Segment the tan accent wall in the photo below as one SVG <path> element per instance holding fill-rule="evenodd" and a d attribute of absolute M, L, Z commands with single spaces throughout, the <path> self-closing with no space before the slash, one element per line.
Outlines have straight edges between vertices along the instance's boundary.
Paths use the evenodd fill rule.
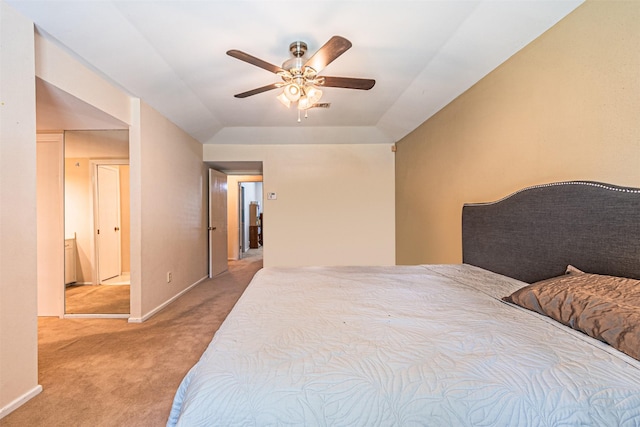
<path fill-rule="evenodd" d="M 593 180 L 640 188 L 640 1 L 587 1 L 564 19 L 488 75 L 397 144 L 396 164 L 396 259 L 398 264 L 461 262 L 461 211 L 463 203 L 495 200 L 525 186 L 563 180 Z"/>

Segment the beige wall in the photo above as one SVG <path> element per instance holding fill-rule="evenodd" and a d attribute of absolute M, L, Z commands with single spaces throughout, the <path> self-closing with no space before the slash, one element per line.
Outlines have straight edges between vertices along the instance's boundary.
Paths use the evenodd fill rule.
<path fill-rule="evenodd" d="M 596 180 L 621 185 L 640 187 L 640 14 L 640 1 L 588 1 L 398 143 L 396 162 L 396 214 L 397 260 L 399 264 L 461 262 L 461 209 L 464 202 L 492 201 L 525 186 L 560 180 Z"/>
<path fill-rule="evenodd" d="M 92 202 L 90 158 L 65 158 L 65 193 L 64 197 L 65 205 L 65 238 L 76 237 L 76 277 L 78 283 L 93 284 L 93 259 L 94 255 L 93 244 L 92 217 Z"/>
<path fill-rule="evenodd" d="M 394 158 L 389 145 L 373 144 L 337 144 L 333 145 L 204 145 L 204 161 L 263 161 L 264 223 L 264 262 L 266 266 L 325 265 L 394 265 Z M 277 200 L 266 200 L 269 192 L 277 193 Z"/>
<path fill-rule="evenodd" d="M 0 212 L 0 418 L 41 391 L 37 381 L 37 372 L 36 177 L 36 115 L 35 96 L 36 76 L 112 116 L 130 125 L 131 255 L 131 321 L 142 321 L 207 274 L 206 217 L 204 184 L 205 170 L 202 161 L 202 146 L 139 100 L 128 96 L 76 61 L 54 44 L 34 34 L 34 25 L 0 0 L 0 87 L 5 107 L 0 109 L 0 187 L 2 198 Z M 173 281 L 171 285 L 166 284 L 165 273 L 169 268 L 173 270 Z"/>
<path fill-rule="evenodd" d="M 129 131 L 125 129 L 120 130 L 87 130 L 79 131 L 77 130 L 65 131 L 65 157 L 83 158 L 92 159 L 128 159 L 129 155 Z"/>
<path fill-rule="evenodd" d="M 0 108 L 0 193 L 2 197 L 0 205 L 0 418 L 41 391 L 38 381 L 37 350 L 37 312 L 36 291 L 37 287 L 36 230 L 36 144 L 34 55 L 33 51 L 34 31 L 32 24 L 4 3 L 0 2 L 0 90 L 2 96 Z"/>
<path fill-rule="evenodd" d="M 207 169 L 203 164 L 202 145 L 145 103 L 141 102 L 140 111 L 140 194 L 141 230 L 140 245 L 142 279 L 141 314 L 143 318 L 153 313 L 174 296 L 191 285 L 208 276 L 207 241 Z M 132 194 L 134 194 L 134 156 L 132 151 L 131 175 Z M 165 274 L 172 271 L 172 283 L 167 283 Z M 135 208 L 132 199 L 132 216 Z"/>

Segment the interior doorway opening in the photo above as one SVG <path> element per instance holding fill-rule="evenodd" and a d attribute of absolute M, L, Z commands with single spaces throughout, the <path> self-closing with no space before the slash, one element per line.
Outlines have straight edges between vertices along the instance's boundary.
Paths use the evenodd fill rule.
<path fill-rule="evenodd" d="M 91 131 L 65 131 L 64 192 L 65 263 L 64 308 L 65 317 L 130 317 L 130 249 L 129 140 L 128 130 Z"/>
<path fill-rule="evenodd" d="M 239 254 L 238 259 L 242 259 L 248 251 L 263 248 L 263 242 L 264 219 L 263 210 L 263 185 L 262 181 L 242 181 L 238 183 L 239 197 L 238 212 L 239 210 Z"/>
<path fill-rule="evenodd" d="M 205 165 L 227 174 L 227 225 L 227 252 L 229 261 L 236 261 L 248 254 L 262 257 L 269 250 L 264 246 L 268 244 L 264 227 L 268 222 L 268 210 L 264 203 L 263 190 L 263 161 L 207 161 Z M 262 215 L 259 222 L 258 238 L 259 242 L 259 249 L 250 249 L 249 206 L 251 201 L 258 202 L 259 206 L 258 215 Z M 244 202 L 242 199 L 243 187 L 245 183 L 259 184 L 259 191 L 245 187 L 244 192 Z"/>

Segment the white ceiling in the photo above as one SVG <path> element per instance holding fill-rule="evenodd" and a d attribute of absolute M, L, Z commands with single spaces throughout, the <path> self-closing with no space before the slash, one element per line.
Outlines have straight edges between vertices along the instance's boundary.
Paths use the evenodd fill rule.
<path fill-rule="evenodd" d="M 453 0 L 303 1 L 142 1 L 4 0 L 33 21 L 41 33 L 56 40 L 76 57 L 134 96 L 139 97 L 203 143 L 391 143 L 400 139 L 578 6 L 583 0 L 503 0 L 459 1 Z M 279 81 L 276 75 L 226 55 L 228 49 L 238 49 L 278 66 L 289 57 L 288 46 L 292 41 L 306 41 L 311 55 L 333 35 L 340 35 L 350 40 L 354 46 L 323 70 L 321 75 L 372 78 L 377 82 L 370 91 L 325 88 L 322 101 L 331 103 L 330 109 L 311 109 L 308 118 L 298 123 L 296 109 L 288 110 L 276 100 L 277 90 L 238 100 L 232 95 Z M 50 85 L 39 83 L 38 99 L 40 112 L 67 108 L 65 120 L 73 122 L 68 116 L 79 109 L 85 117 L 92 110 L 67 99 Z M 104 118 L 95 110 L 95 118 L 83 117 L 98 127 Z M 74 126 L 83 126 L 81 116 Z"/>

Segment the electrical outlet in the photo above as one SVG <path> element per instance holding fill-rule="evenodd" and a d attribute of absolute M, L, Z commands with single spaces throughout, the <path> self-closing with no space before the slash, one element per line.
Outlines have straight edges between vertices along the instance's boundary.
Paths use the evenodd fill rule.
<path fill-rule="evenodd" d="M 166 279 L 168 284 L 169 283 L 172 281 L 172 274 L 171 272 L 167 272 Z"/>

